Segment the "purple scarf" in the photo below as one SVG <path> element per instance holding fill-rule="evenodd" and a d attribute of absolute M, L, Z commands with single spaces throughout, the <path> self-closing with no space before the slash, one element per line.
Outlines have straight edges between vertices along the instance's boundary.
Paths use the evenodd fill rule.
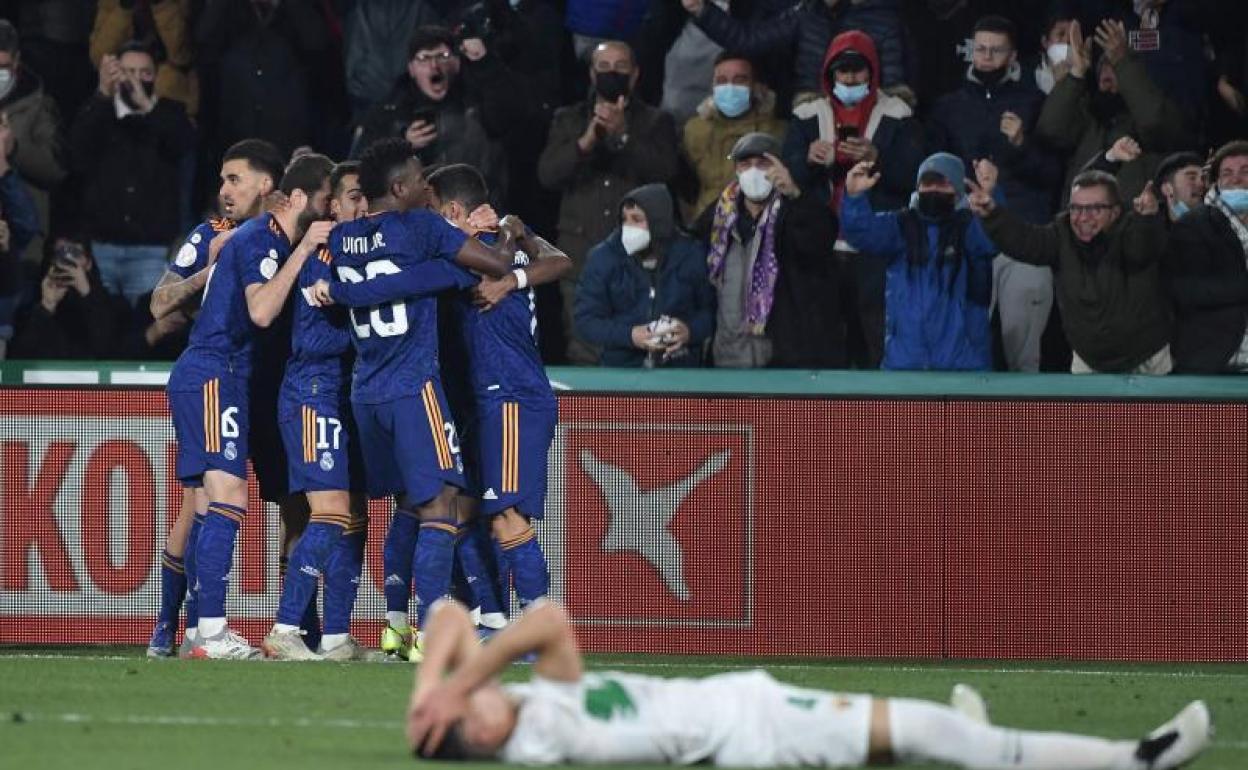
<path fill-rule="evenodd" d="M 775 254 L 775 223 L 782 196 L 776 195 L 764 210 L 756 224 L 762 239 L 749 281 L 744 318 L 745 331 L 754 335 L 763 335 L 773 305 L 778 266 Z M 738 183 L 734 181 L 726 187 L 717 204 L 713 220 L 708 258 L 708 273 L 711 284 L 722 289 L 724 268 L 732 239 L 732 232 L 739 215 L 737 203 Z"/>

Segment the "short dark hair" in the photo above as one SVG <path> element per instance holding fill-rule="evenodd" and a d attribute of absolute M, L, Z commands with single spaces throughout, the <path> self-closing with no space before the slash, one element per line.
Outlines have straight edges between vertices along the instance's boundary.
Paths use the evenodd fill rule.
<path fill-rule="evenodd" d="M 419 51 L 432 49 L 445 44 L 454 54 L 455 50 L 455 36 L 451 29 L 437 25 L 424 25 L 415 29 L 409 42 L 408 53 L 408 61 L 414 58 Z"/>
<path fill-rule="evenodd" d="M 1106 189 L 1111 204 L 1117 206 L 1121 205 L 1121 193 L 1117 179 L 1112 175 L 1106 172 L 1098 170 L 1088 170 L 1080 173 L 1072 180 L 1071 189 L 1085 189 L 1093 187 L 1101 187 Z"/>
<path fill-rule="evenodd" d="M 325 155 L 314 153 L 303 155 L 291 162 L 285 171 L 280 188 L 281 192 L 289 196 L 296 190 L 301 190 L 311 197 L 320 189 L 332 172 L 334 167 L 333 161 Z"/>
<path fill-rule="evenodd" d="M 444 735 L 437 749 L 432 755 L 427 757 L 420 753 L 420 749 L 416 748 L 415 755 L 418 760 L 448 761 L 465 761 L 484 758 L 479 752 L 475 752 L 463 738 L 461 726 L 461 721 L 457 720 L 450 725 Z"/>
<path fill-rule="evenodd" d="M 454 201 L 463 205 L 469 212 L 488 202 L 488 187 L 481 173 L 471 165 L 459 163 L 442 167 L 428 177 L 428 182 L 443 202 Z"/>
<path fill-rule="evenodd" d="M 275 188 L 281 186 L 283 175 L 284 161 L 281 154 L 273 144 L 261 139 L 250 138 L 239 141 L 226 150 L 222 162 L 228 162 L 234 160 L 245 160 L 253 171 L 269 175 Z"/>
<path fill-rule="evenodd" d="M 117 50 L 115 55 L 119 58 L 127 53 L 140 53 L 148 56 L 155 64 L 158 60 L 156 52 L 148 45 L 140 40 L 129 40 L 121 45 Z"/>
<path fill-rule="evenodd" d="M 1017 26 L 1007 18 L 1000 15 L 992 14 L 981 17 L 977 20 L 973 28 L 973 33 L 985 32 L 1002 34 L 1008 37 L 1011 47 L 1017 50 Z"/>
<path fill-rule="evenodd" d="M 729 50 L 725 50 L 716 55 L 713 66 L 716 67 L 723 62 L 737 60 L 743 61 L 750 65 L 752 72 L 757 69 L 752 59 L 748 56 L 738 51 Z"/>
<path fill-rule="evenodd" d="M 6 19 L 0 19 L 0 52 L 6 52 L 15 55 L 19 52 L 20 46 L 20 37 L 17 29 L 11 22 Z"/>
<path fill-rule="evenodd" d="M 336 197 L 341 194 L 341 186 L 344 178 L 350 175 L 359 175 L 360 169 L 360 163 L 357 161 L 344 161 L 335 165 L 330 175 L 331 194 Z"/>
<path fill-rule="evenodd" d="M 1225 160 L 1231 157 L 1248 156 L 1248 141 L 1242 140 L 1234 140 L 1223 145 L 1215 152 L 1210 162 L 1212 181 L 1216 181 L 1220 174 L 1220 167 Z"/>
<path fill-rule="evenodd" d="M 1194 166 L 1203 169 L 1204 161 L 1200 155 L 1193 152 L 1186 151 L 1172 154 L 1163 159 L 1158 168 L 1154 178 L 1154 183 L 1158 189 L 1164 184 L 1173 182 L 1174 175 L 1182 169 Z"/>
<path fill-rule="evenodd" d="M 400 173 L 409 161 L 417 158 L 415 151 L 405 139 L 397 137 L 377 139 L 365 149 L 360 157 L 360 183 L 362 194 L 371 201 L 379 200 L 387 195 L 392 181 L 396 174 Z"/>

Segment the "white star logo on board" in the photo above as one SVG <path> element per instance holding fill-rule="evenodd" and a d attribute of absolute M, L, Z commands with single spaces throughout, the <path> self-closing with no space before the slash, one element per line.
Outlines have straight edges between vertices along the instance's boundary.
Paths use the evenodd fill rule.
<path fill-rule="evenodd" d="M 601 491 L 608 510 L 608 526 L 600 548 L 607 553 L 633 551 L 643 557 L 658 573 L 671 594 L 682 602 L 692 598 L 683 575 L 684 552 L 679 542 L 668 529 L 684 500 L 701 484 L 723 470 L 731 457 L 731 450 L 724 450 L 713 454 L 692 474 L 671 484 L 650 490 L 643 490 L 626 470 L 595 457 L 589 450 L 581 450 L 579 457 L 581 466 Z"/>

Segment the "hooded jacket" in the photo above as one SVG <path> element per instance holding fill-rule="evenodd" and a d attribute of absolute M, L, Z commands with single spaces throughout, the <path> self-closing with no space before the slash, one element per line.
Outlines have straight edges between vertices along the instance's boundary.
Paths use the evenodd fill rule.
<path fill-rule="evenodd" d="M 886 262 L 884 354 L 881 368 L 899 370 L 991 370 L 992 350 L 988 309 L 991 295 L 992 261 L 998 250 L 966 208 L 959 208 L 951 218 L 941 221 L 928 220 L 911 207 L 900 211 L 874 212 L 866 194 L 845 197 L 841 211 L 841 234 L 850 246 L 864 253 L 861 258 L 882 258 Z M 924 166 L 957 159 L 937 155 Z"/>
<path fill-rule="evenodd" d="M 903 85 L 907 80 L 904 69 L 904 39 L 899 0 L 843 0 L 830 10 L 825 0 L 804 0 L 768 20 L 747 21 L 735 19 L 711 2 L 704 3 L 703 11 L 693 20 L 708 36 L 726 49 L 753 56 L 776 51 L 793 52 L 794 91 L 821 91 L 822 71 L 819 66 L 830 43 L 835 37 L 847 31 L 858 30 L 873 39 L 881 52 L 876 70 L 885 86 Z"/>
<path fill-rule="evenodd" d="M 53 99 L 45 94 L 40 78 L 24 66 L 17 69 L 17 80 L 11 93 L 0 102 L 0 110 L 6 111 L 15 141 L 13 164 L 25 181 L 43 190 L 49 190 L 65 177 L 67 170 L 58 113 Z"/>
<path fill-rule="evenodd" d="M 604 366 L 631 367 L 641 366 L 646 358 L 645 352 L 633 346 L 631 336 L 632 328 L 666 315 L 683 321 L 690 328 L 689 354 L 673 361 L 674 366 L 699 366 L 703 342 L 711 336 L 714 320 L 714 291 L 707 277 L 705 248 L 703 244 L 677 231 L 672 198 L 664 184 L 650 184 L 632 190 L 623 197 L 623 201 L 634 201 L 645 212 L 651 235 L 651 245 L 638 255 L 629 255 L 624 248 L 619 227 L 591 251 L 581 276 L 575 300 L 574 319 L 576 330 L 584 339 L 602 348 L 600 363 Z M 655 270 L 646 270 L 641 263 L 641 257 L 651 255 L 659 257 Z"/>
<path fill-rule="evenodd" d="M 753 132 L 766 133 L 780 140 L 785 132 L 785 122 L 774 116 L 775 95 L 768 89 L 760 84 L 755 86 L 755 96 L 748 111 L 737 118 L 727 118 L 716 107 L 712 96 L 706 97 L 697 108 L 697 114 L 684 125 L 684 149 L 698 176 L 698 194 L 691 211 L 695 216 L 714 203 L 727 185 L 735 179 L 735 164 L 728 157 L 735 143 L 745 134 Z"/>
<path fill-rule="evenodd" d="M 858 134 L 869 139 L 879 151 L 878 169 L 882 174 L 882 180 L 871 192 L 872 203 L 879 208 L 894 208 L 904 205 L 912 190 L 915 172 L 923 158 L 923 131 L 905 101 L 880 91 L 880 64 L 875 44 L 870 36 L 856 30 L 839 34 L 827 48 L 819 71 L 823 73 L 821 83 L 825 98 L 801 104 L 793 110 L 794 118 L 785 137 L 782 153 L 784 162 L 804 194 L 812 194 L 825 203 L 833 199 L 834 191 L 841 188 L 850 165 L 838 164 L 827 166 L 812 165 L 807 158 L 810 143 L 820 139 L 835 142 L 837 138 L 837 105 L 833 104 L 834 81 L 827 66 L 844 51 L 855 51 L 869 60 L 871 71 L 871 93 L 875 103 Z"/>

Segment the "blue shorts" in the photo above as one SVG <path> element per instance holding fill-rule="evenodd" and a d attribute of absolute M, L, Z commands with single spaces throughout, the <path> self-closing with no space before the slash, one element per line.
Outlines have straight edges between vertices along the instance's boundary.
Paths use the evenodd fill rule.
<path fill-rule="evenodd" d="M 436 497 L 446 484 L 464 488 L 463 464 L 455 426 L 450 419 L 444 394 L 436 381 L 428 380 L 417 395 L 377 404 L 353 403 L 369 496 L 374 498 L 403 492 L 412 504 L 420 505 Z"/>
<path fill-rule="evenodd" d="M 349 410 L 336 399 L 321 399 L 307 398 L 304 403 L 283 402 L 280 413 L 280 425 L 288 472 L 288 487 L 290 492 L 343 491 L 363 490 L 362 467 L 354 421 Z"/>
<path fill-rule="evenodd" d="M 247 479 L 248 436 L 248 402 L 246 381 L 233 375 L 223 374 L 219 376 L 204 379 L 197 390 L 175 390 L 167 393 L 177 441 L 176 476 L 187 486 L 197 486 L 207 470 L 220 470 L 242 479 Z"/>
<path fill-rule="evenodd" d="M 532 519 L 542 519 L 547 488 L 547 455 L 553 439 L 558 416 L 557 408 L 543 408 L 515 401 L 478 403 L 476 424 L 473 433 L 474 495 L 481 500 L 481 514 L 492 515 L 514 507 L 520 513 Z"/>

